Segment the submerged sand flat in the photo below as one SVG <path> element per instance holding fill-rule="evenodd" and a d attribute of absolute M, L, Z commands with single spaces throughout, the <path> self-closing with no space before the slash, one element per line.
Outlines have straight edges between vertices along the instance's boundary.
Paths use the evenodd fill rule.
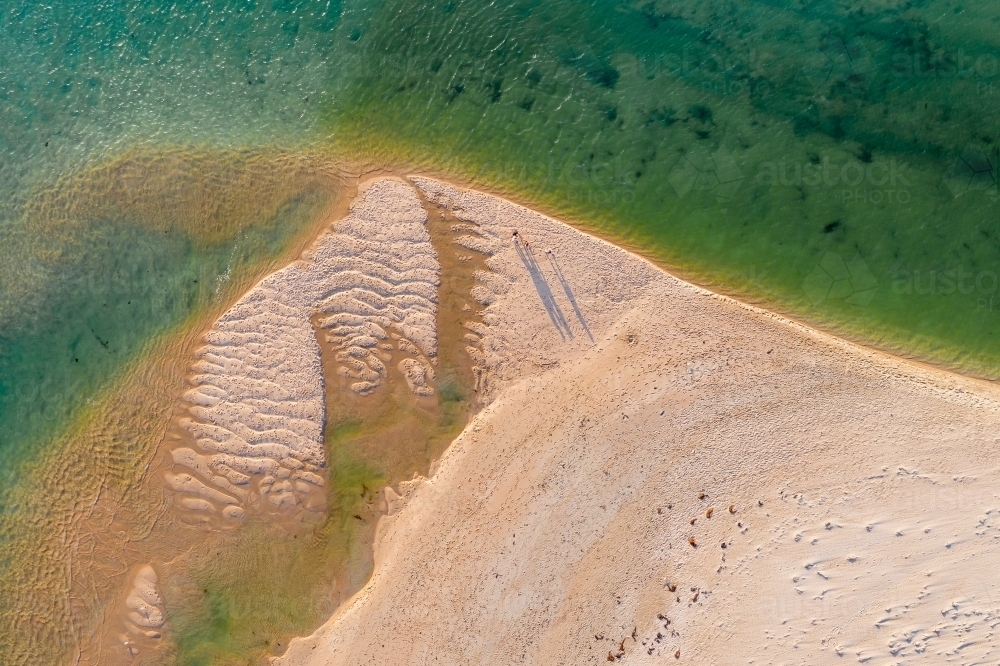
<path fill-rule="evenodd" d="M 458 242 L 491 256 L 475 290 L 484 312 L 467 337 L 476 364 L 484 407 L 445 454 L 432 475 L 385 491 L 390 513 L 379 523 L 372 580 L 313 636 L 295 640 L 279 663 L 283 666 L 350 664 L 500 664 L 695 663 L 699 664 L 976 663 L 997 661 L 1000 617 L 999 393 L 991 386 L 875 353 L 683 283 L 633 255 L 504 200 L 424 179 L 413 179 L 429 200 L 450 210 L 468 232 Z"/>

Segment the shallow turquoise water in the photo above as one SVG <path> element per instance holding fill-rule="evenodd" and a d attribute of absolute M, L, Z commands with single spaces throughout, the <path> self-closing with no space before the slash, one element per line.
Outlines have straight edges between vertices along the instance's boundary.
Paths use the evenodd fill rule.
<path fill-rule="evenodd" d="M 198 243 L 184 227 L 204 220 L 168 219 L 166 233 L 142 228 L 149 221 L 124 197 L 109 201 L 105 189 L 127 183 L 128 174 L 94 172 L 93 183 L 61 183 L 59 179 L 131 150 L 151 155 L 183 145 L 189 152 L 274 145 L 294 146 L 318 138 L 315 110 L 329 104 L 333 80 L 331 31 L 338 25 L 338 3 L 166 2 L 159 3 L 75 2 L 51 4 L 5 3 L 0 14 L 0 220 L 0 424 L 9 424 L 0 438 L 0 461 L 34 429 L 57 424 L 77 397 L 95 390 L 154 333 L 162 332 L 211 299 L 215 280 L 256 251 L 273 252 L 267 241 L 257 248 L 253 239 L 219 238 L 212 244 Z M 223 200 L 228 168 L 241 161 L 235 156 L 216 165 L 214 196 Z M 207 193 L 164 189 L 158 204 L 165 207 Z M 43 206 L 31 206 L 45 187 L 63 190 Z M 192 164 L 166 164 L 182 179 Z M 148 171 L 139 166 L 135 187 L 147 186 Z M 294 216 L 295 200 L 281 214 Z"/>
<path fill-rule="evenodd" d="M 0 365 L 0 522 L 25 509 L 3 499 L 17 487 L 20 466 L 36 458 L 88 400 L 105 391 L 154 337 L 170 332 L 220 299 L 225 279 L 277 254 L 330 196 L 308 173 L 258 156 L 309 150 L 413 165 L 509 191 L 644 250 L 702 283 L 761 302 L 868 342 L 994 377 L 1000 372 L 1000 209 L 997 190 L 1000 84 L 1000 9 L 993 2 L 881 1 L 858 5 L 825 0 L 798 3 L 709 1 L 378 1 L 78 2 L 47 5 L 13 0 L 0 6 Z M 0 600 L 0 611 L 17 614 L 16 602 Z M 17 639 L 0 625 L 1 646 Z"/>
<path fill-rule="evenodd" d="M 126 2 L 100 1 L 45 4 L 22 2 L 5 3 L 0 21 L 0 53 L 4 61 L 0 76 L 0 107 L 5 118 L 0 142 L 3 158 L 0 176 L 3 186 L 18 192 L 59 172 L 139 142 L 159 144 L 202 142 L 223 147 L 281 141 L 304 141 L 314 138 L 315 109 L 323 108 L 331 99 L 331 81 L 336 74 L 333 31 L 338 24 L 340 5 L 334 1 L 228 2 Z"/>

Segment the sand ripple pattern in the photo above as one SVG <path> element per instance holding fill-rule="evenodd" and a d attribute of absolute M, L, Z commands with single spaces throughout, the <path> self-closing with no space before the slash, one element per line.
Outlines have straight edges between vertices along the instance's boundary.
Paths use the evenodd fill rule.
<path fill-rule="evenodd" d="M 318 305 L 318 311 L 324 314 L 319 323 L 327 332 L 327 340 L 337 345 L 338 374 L 348 380 L 350 390 L 363 394 L 373 391 L 384 381 L 389 371 L 385 364 L 394 348 L 410 355 L 397 365 L 412 391 L 420 395 L 434 394 L 426 380 L 433 379 L 433 360 L 437 355 L 436 317 L 440 267 L 426 227 L 427 216 L 411 188 L 395 181 L 379 181 L 393 186 L 366 190 L 364 204 L 353 209 L 352 214 L 339 223 L 337 236 L 317 246 L 308 258 L 338 273 Z"/>
<path fill-rule="evenodd" d="M 439 265 L 425 225 L 428 218 L 412 188 L 398 181 L 381 179 L 370 184 L 356 200 L 349 215 L 321 237 L 301 260 L 266 277 L 219 319 L 205 337 L 206 345 L 197 351 L 191 377 L 194 387 L 185 394 L 188 415 L 180 423 L 198 445 L 172 449 L 174 467 L 165 476 L 180 506 L 203 518 L 241 519 L 250 506 L 272 511 L 321 510 L 325 505 L 322 470 L 325 465 L 323 430 L 325 412 L 323 367 L 317 333 L 337 344 L 338 373 L 347 380 L 346 387 L 362 395 L 374 391 L 392 370 L 384 365 L 392 348 L 410 353 L 396 368 L 416 395 L 430 395 L 436 346 L 436 317 Z"/>
<path fill-rule="evenodd" d="M 153 568 L 145 564 L 136 574 L 124 604 L 126 617 L 124 621 L 126 632 L 119 636 L 120 640 L 128 653 L 133 658 L 140 654 L 141 649 L 139 645 L 144 639 L 155 641 L 161 639 L 161 631 L 165 623 L 163 608 L 163 602 L 158 589 L 158 578 Z"/>

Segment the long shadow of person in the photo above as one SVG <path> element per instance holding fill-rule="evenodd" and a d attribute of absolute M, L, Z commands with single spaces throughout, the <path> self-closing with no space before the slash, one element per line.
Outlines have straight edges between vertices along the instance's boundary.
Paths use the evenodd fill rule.
<path fill-rule="evenodd" d="M 553 269 L 568 299 L 572 306 L 581 326 L 592 343 L 595 339 L 591 333 L 573 292 L 560 267 L 555 257 L 555 253 L 547 249 L 546 254 Z"/>
<path fill-rule="evenodd" d="M 518 255 L 532 279 L 535 288 L 553 324 L 557 329 L 564 340 L 568 338 L 572 339 L 574 336 L 561 310 L 555 301 L 551 290 L 537 263 L 529 246 L 515 239 L 514 244 Z"/>

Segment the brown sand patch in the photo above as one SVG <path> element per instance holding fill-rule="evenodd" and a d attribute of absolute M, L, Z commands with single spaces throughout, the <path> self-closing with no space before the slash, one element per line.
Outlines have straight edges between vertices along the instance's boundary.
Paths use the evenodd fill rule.
<path fill-rule="evenodd" d="M 156 447 L 163 439 L 183 383 L 186 360 L 197 345 L 202 321 L 220 314 L 201 310 L 171 334 L 150 341 L 146 350 L 123 371 L 115 387 L 102 396 L 92 396 L 78 416 L 41 456 L 23 469 L 22 483 L 12 491 L 12 499 L 22 507 L 22 515 L 9 523 L 6 585 L 0 585 L 6 600 L 3 616 L 9 631 L 4 654 L 13 663 L 34 663 L 63 656 L 75 663 L 111 663 L 124 653 L 120 639 L 128 614 L 127 597 L 133 586 L 137 566 L 167 552 L 183 552 L 193 540 L 164 517 L 167 506 L 157 485 L 145 483 L 151 470 L 157 468 Z M 282 255 L 248 262 L 246 270 L 233 272 L 229 281 L 218 286 L 222 299 L 234 298 L 265 274 L 299 254 L 328 214 L 324 208 L 290 239 Z M 314 163 L 308 184 L 322 190 L 330 211 L 336 212 L 339 184 L 333 168 L 328 173 Z M 134 663 L 160 663 L 166 651 L 153 645 L 164 643 L 142 636 L 141 656 Z M 51 227 L 38 227 L 40 246 L 63 234 L 72 241 L 77 229 L 59 230 L 60 217 L 54 215 Z M 262 159 L 276 178 L 289 176 L 277 163 Z M 39 225 L 47 213 L 59 213 L 35 202 Z M 111 202 L 105 201 L 108 214 L 124 220 Z M 260 223 L 260 217 L 242 220 L 248 226 Z M 82 194 L 69 192 L 66 197 L 86 199 Z M 169 625 L 163 626 L 164 637 L 170 638 Z M 284 196 L 271 189 L 267 195 Z M 286 186 L 281 192 L 294 196 Z"/>
<path fill-rule="evenodd" d="M 427 228 L 441 268 L 440 284 L 437 294 L 437 352 L 433 366 L 435 377 L 428 382 L 435 394 L 420 397 L 408 389 L 402 372 L 387 372 L 384 383 L 371 392 L 359 394 L 349 389 L 349 380 L 338 374 L 337 347 L 320 335 L 324 366 L 329 388 L 327 395 L 328 425 L 335 432 L 344 432 L 330 444 L 343 448 L 342 453 L 353 459 L 376 462 L 385 479 L 393 483 L 427 472 L 456 434 L 462 430 L 475 404 L 476 374 L 467 347 L 468 323 L 481 319 L 479 307 L 471 297 L 476 271 L 485 268 L 485 258 L 480 253 L 469 251 L 453 242 L 462 234 L 455 227 L 457 220 L 425 201 L 424 206 L 429 215 Z M 420 352 L 414 349 L 400 349 L 398 332 L 391 332 L 387 350 L 379 348 L 381 362 L 390 370 L 398 367 L 399 362 Z"/>

